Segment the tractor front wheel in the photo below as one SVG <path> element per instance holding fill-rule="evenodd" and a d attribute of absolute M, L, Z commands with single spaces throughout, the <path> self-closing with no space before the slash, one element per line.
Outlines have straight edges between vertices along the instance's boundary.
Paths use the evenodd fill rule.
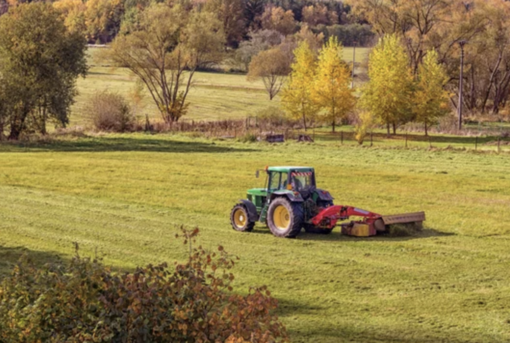
<path fill-rule="evenodd" d="M 303 208 L 301 203 L 292 203 L 285 198 L 277 198 L 271 202 L 268 210 L 267 221 L 270 230 L 275 236 L 280 237 L 292 238 L 298 235 L 303 225 L 304 215 Z"/>
<path fill-rule="evenodd" d="M 246 208 L 243 204 L 238 204 L 233 207 L 231 211 L 230 218 L 231 224 L 234 230 L 244 232 L 251 232 L 255 226 L 255 222 L 249 221 L 248 212 Z"/>

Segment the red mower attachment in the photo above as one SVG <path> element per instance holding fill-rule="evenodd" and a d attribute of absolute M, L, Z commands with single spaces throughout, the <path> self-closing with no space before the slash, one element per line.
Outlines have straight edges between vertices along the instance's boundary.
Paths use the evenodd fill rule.
<path fill-rule="evenodd" d="M 324 209 L 311 219 L 311 223 L 316 226 L 325 229 L 331 230 L 336 226 L 338 221 L 348 220 L 352 216 L 364 218 L 361 220 L 341 224 L 343 234 L 347 235 L 363 237 L 373 236 L 379 233 L 383 233 L 388 231 L 389 225 L 396 224 L 411 224 L 420 228 L 425 218 L 425 212 L 409 213 L 385 216 L 361 209 L 349 206 L 335 205 Z"/>

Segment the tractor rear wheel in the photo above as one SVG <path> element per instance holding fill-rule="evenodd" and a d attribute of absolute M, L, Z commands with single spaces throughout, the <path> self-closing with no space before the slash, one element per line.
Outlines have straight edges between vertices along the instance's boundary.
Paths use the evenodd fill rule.
<path fill-rule="evenodd" d="M 301 230 L 302 226 L 303 226 L 304 216 L 303 208 L 301 203 L 293 203 L 285 198 L 277 198 L 271 202 L 268 210 L 267 221 L 268 226 L 274 236 L 281 237 L 292 238 L 297 236 Z"/>
<path fill-rule="evenodd" d="M 231 224 L 234 230 L 244 232 L 251 232 L 255 226 L 255 222 L 250 221 L 249 218 L 248 212 L 246 208 L 243 204 L 238 204 L 233 207 L 231 211 L 230 218 Z"/>

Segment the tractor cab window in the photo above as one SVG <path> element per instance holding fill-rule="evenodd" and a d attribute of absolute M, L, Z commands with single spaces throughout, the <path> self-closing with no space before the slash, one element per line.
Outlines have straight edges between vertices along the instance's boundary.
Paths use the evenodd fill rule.
<path fill-rule="evenodd" d="M 277 172 L 272 172 L 270 175 L 269 191 L 274 191 L 283 189 L 287 189 L 286 188 L 288 181 L 288 174 L 286 173 Z"/>
<path fill-rule="evenodd" d="M 292 188 L 296 191 L 300 191 L 309 188 L 310 186 L 314 186 L 313 173 L 311 172 L 292 172 L 291 176 L 291 180 Z"/>

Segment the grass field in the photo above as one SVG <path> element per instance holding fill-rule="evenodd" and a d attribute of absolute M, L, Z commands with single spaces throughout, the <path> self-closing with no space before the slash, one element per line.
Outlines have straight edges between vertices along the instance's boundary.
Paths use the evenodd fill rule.
<path fill-rule="evenodd" d="M 323 140 L 316 144 L 285 143 L 281 145 L 253 144 L 195 139 L 174 135 L 151 135 L 133 134 L 71 139 L 38 145 L 0 145 L 0 271 L 4 276 L 21 251 L 26 251 L 42 262 L 57 255 L 67 259 L 73 252 L 72 242 L 79 242 L 83 254 L 104 253 L 107 264 L 126 269 L 139 265 L 185 258 L 185 248 L 174 237 L 179 224 L 201 227 L 200 244 L 213 249 L 218 243 L 241 258 L 236 270 L 236 289 L 245 291 L 249 285 L 267 284 L 280 302 L 279 314 L 296 342 L 510 342 L 510 187 L 510 161 L 507 154 L 417 149 L 397 149 L 386 146 L 360 148 L 350 144 L 340 146 L 337 140 Z M 254 233 L 238 233 L 229 228 L 229 210 L 248 188 L 262 186 L 263 179 L 254 179 L 254 170 L 264 165 L 314 165 L 320 187 L 330 190 L 338 203 L 354 205 L 384 214 L 423 210 L 427 213 L 426 229 L 416 236 L 359 238 L 345 237 L 336 232 L 329 236 L 301 235 L 295 240 L 277 239 L 263 226 L 258 225 Z"/>
<path fill-rule="evenodd" d="M 270 106 L 279 106 L 279 98 L 270 101 L 262 81 L 250 82 L 246 81 L 246 75 L 198 72 L 194 79 L 194 85 L 188 97 L 190 104 L 189 112 L 185 119 L 194 120 L 216 120 L 244 118 L 248 116 L 254 116 Z M 84 79 L 78 79 L 78 85 L 79 95 L 72 109 L 71 126 L 85 126 L 89 124 L 86 111 L 86 104 L 95 92 L 107 90 L 121 94 L 128 98 L 135 86 L 135 79 L 127 69 L 121 68 L 116 69 L 104 66 L 104 62 L 100 62 L 97 57 L 99 48 L 89 48 L 89 62 L 90 66 L 89 75 Z M 143 102 L 144 106 L 141 115 L 147 114 L 152 118 L 160 119 L 157 109 L 148 93 Z M 360 62 L 367 58 L 369 48 L 356 48 L 356 60 Z M 344 60 L 352 62 L 352 48 L 344 48 Z M 362 68 L 357 68 L 357 72 L 362 72 Z"/>

